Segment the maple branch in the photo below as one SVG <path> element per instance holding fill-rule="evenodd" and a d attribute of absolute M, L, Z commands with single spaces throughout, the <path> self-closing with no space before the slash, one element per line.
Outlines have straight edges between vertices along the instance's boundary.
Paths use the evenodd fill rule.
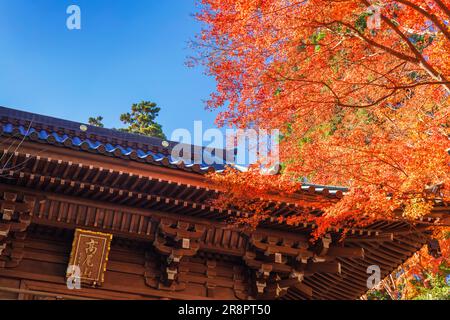
<path fill-rule="evenodd" d="M 396 57 L 402 60 L 418 65 L 423 69 L 434 79 L 443 86 L 446 91 L 450 94 L 450 83 L 447 79 L 431 66 L 431 65 L 423 56 L 411 42 L 407 36 L 405 36 L 391 20 L 383 15 L 381 15 L 381 19 L 387 23 L 406 43 L 414 55 L 414 57 L 405 54 L 395 50 L 391 48 L 381 44 L 369 38 L 356 28 L 350 24 L 340 21 L 333 21 L 328 23 L 324 23 L 317 21 L 315 21 L 318 25 L 327 26 L 337 23 L 341 24 L 356 32 L 357 36 L 372 46 L 381 49 L 386 52 L 391 54 Z M 362 0 L 362 2 L 369 6 L 372 5 L 365 0 Z M 450 33 L 446 32 L 449 34 L 449 40 L 450 38 Z"/>
<path fill-rule="evenodd" d="M 433 86 L 436 85 L 450 85 L 450 81 L 426 81 L 422 82 L 405 85 L 400 85 L 392 87 L 385 87 L 388 89 L 408 89 L 420 86 L 427 85 Z"/>
<path fill-rule="evenodd" d="M 450 8 L 447 7 L 443 2 L 444 1 L 438 0 L 434 0 L 434 2 L 438 5 L 440 9 L 444 11 L 449 18 L 450 20 Z"/>
<path fill-rule="evenodd" d="M 387 75 L 391 74 L 393 71 L 402 66 L 407 62 L 403 62 L 382 74 L 382 73 L 367 67 L 363 64 L 359 64 L 362 66 L 379 75 L 380 76 L 368 82 L 364 83 L 352 83 L 347 81 L 343 81 L 336 79 L 332 79 L 335 81 L 339 82 L 343 82 L 347 84 L 355 85 L 355 84 L 363 86 L 370 86 L 383 87 L 387 89 L 394 90 L 401 89 L 396 87 L 394 82 L 387 77 Z M 383 78 L 385 79 L 394 85 L 394 87 L 389 87 L 377 84 L 375 82 Z M 357 88 L 348 92 L 344 95 L 346 97 L 355 92 L 361 89 L 362 88 Z"/>
<path fill-rule="evenodd" d="M 447 27 L 439 20 L 437 16 L 433 14 L 428 12 L 424 9 L 417 5 L 406 0 L 395 0 L 398 2 L 410 7 L 421 14 L 426 17 L 435 24 L 438 29 L 442 32 L 447 39 L 449 42 L 450 40 L 450 33 Z"/>
<path fill-rule="evenodd" d="M 354 147 L 346 147 L 351 150 L 352 150 L 366 154 L 370 157 L 372 157 L 389 166 L 393 168 L 394 169 L 399 171 L 405 175 L 405 177 L 409 177 L 408 173 L 402 168 L 398 162 L 393 159 L 391 159 L 395 164 L 389 162 L 389 161 L 382 158 L 381 157 L 383 154 L 378 155 L 372 151 L 362 149 Z"/>
<path fill-rule="evenodd" d="M 285 80 L 299 82 L 325 86 L 330 91 L 334 98 L 334 101 L 320 101 L 308 100 L 309 102 L 326 103 L 331 104 L 329 103 L 334 103 L 338 106 L 348 108 L 368 108 L 376 105 L 390 97 L 394 95 L 399 89 L 397 88 L 392 88 L 390 93 L 386 94 L 372 102 L 368 104 L 362 105 L 353 105 L 347 104 L 342 102 L 343 97 L 340 97 L 331 86 L 324 81 L 317 81 L 305 79 L 298 79 L 287 76 L 275 71 L 282 79 L 281 81 Z M 276 80 L 276 78 L 266 75 L 270 78 Z M 345 95 L 347 96 L 352 92 L 350 92 Z"/>
<path fill-rule="evenodd" d="M 347 27 L 355 32 L 356 32 L 357 36 L 372 46 L 381 49 L 386 52 L 391 54 L 396 57 L 402 60 L 416 64 L 420 61 L 415 57 L 410 56 L 395 50 L 390 47 L 381 44 L 367 37 L 361 32 L 353 26 L 350 24 L 342 21 L 336 20 L 329 23 L 323 23 L 318 21 L 314 21 L 318 24 L 323 26 L 327 26 L 339 23 Z"/>
<path fill-rule="evenodd" d="M 389 18 L 384 15 L 380 15 L 380 17 L 399 37 L 406 43 L 410 50 L 414 55 L 419 62 L 419 65 L 433 78 L 438 81 L 447 81 L 447 79 L 436 70 L 431 65 L 423 56 L 409 39 Z M 370 2 L 366 0 L 362 0 L 360 1 L 369 7 L 372 6 Z M 444 85 L 443 86 L 446 91 L 450 94 L 450 85 Z"/>
<path fill-rule="evenodd" d="M 347 84 L 358 85 L 368 85 L 376 87 L 384 88 L 390 90 L 400 90 L 411 89 L 417 87 L 426 85 L 427 86 L 432 86 L 445 85 L 450 84 L 450 81 L 426 81 L 422 82 L 414 83 L 402 85 L 396 85 L 390 86 L 383 84 L 379 84 L 368 82 L 370 83 L 350 82 L 346 82 Z"/>

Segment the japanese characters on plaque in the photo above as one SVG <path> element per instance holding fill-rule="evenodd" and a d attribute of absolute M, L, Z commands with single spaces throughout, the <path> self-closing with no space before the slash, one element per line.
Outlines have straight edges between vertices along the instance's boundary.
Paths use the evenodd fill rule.
<path fill-rule="evenodd" d="M 73 242 L 68 271 L 67 272 L 67 278 L 71 278 L 75 276 L 79 279 L 82 284 L 90 286 L 99 286 L 103 284 L 104 280 L 110 247 L 112 239 L 112 235 L 98 232 L 76 229 Z"/>

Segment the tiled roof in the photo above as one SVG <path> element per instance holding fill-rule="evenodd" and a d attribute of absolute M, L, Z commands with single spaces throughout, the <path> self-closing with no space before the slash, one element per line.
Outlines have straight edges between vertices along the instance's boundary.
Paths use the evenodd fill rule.
<path fill-rule="evenodd" d="M 1 134 L 14 135 L 19 138 L 24 138 L 32 140 L 89 152 L 149 163 L 201 173 L 224 169 L 224 165 L 218 164 L 208 164 L 204 163 L 196 164 L 185 163 L 182 158 L 174 158 L 170 152 L 177 143 L 169 141 L 167 147 L 162 144 L 166 140 L 122 132 L 117 130 L 101 128 L 84 124 L 3 107 L 0 107 Z M 82 126 L 88 129 L 82 131 Z"/>
<path fill-rule="evenodd" d="M 11 135 L 29 140 L 77 150 L 153 164 L 202 174 L 208 172 L 224 170 L 225 165 L 217 164 L 187 164 L 180 158 L 173 158 L 170 151 L 178 143 L 169 141 L 167 147 L 163 146 L 163 139 L 132 134 L 111 129 L 101 128 L 80 123 L 37 114 L 4 107 L 0 107 L 0 135 Z M 323 194 L 333 196 L 339 196 L 348 191 L 347 188 L 303 183 L 301 188 L 304 192 Z M 86 130 L 82 130 L 81 126 L 85 126 Z"/>
<path fill-rule="evenodd" d="M 349 189 L 345 187 L 336 186 L 322 185 L 307 183 L 302 183 L 301 190 L 306 191 L 317 193 L 321 193 L 333 195 L 341 196 L 347 192 L 349 191 Z"/>

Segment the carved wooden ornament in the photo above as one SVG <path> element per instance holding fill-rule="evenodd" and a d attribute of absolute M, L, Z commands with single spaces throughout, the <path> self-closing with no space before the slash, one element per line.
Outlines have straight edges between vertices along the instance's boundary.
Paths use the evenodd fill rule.
<path fill-rule="evenodd" d="M 68 277 L 79 276 L 82 284 L 93 286 L 99 286 L 103 284 L 104 280 L 104 275 L 106 271 L 107 263 L 112 239 L 112 235 L 98 232 L 76 229 L 74 237 L 67 276 Z"/>

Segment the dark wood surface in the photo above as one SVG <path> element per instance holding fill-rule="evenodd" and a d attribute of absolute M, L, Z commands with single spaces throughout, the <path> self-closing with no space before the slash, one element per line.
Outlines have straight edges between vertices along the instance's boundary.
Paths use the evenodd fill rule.
<path fill-rule="evenodd" d="M 269 220 L 255 231 L 249 232 L 229 224 L 229 217 L 251 215 L 248 213 L 216 208 L 206 201 L 222 191 L 210 185 L 203 175 L 136 162 L 26 141 L 18 151 L 4 150 L 0 166 L 4 167 L 5 159 L 9 159 L 8 167 L 0 172 L 0 198 L 2 214 L 0 221 L 0 250 L 3 243 L 5 248 L 0 255 L 0 299 L 225 299 L 356 299 L 366 291 L 367 266 L 379 264 L 383 276 L 387 275 L 426 243 L 428 239 L 425 227 L 448 215 L 448 207 L 438 206 L 433 215 L 414 227 L 404 222 L 381 221 L 363 229 L 352 229 L 345 242 L 340 242 L 340 229 L 329 229 L 330 241 L 323 239 L 314 244 L 309 241 L 313 224 L 288 225 Z M 65 277 L 75 228 L 111 233 L 114 237 L 104 283 L 101 287 L 68 290 Z M 324 201 L 337 201 L 338 197 L 306 190 L 291 199 L 279 196 L 276 200 L 281 202 L 274 211 L 274 217 L 287 216 L 312 208 Z M 12 206 L 12 219 L 6 219 L 8 210 Z M 182 239 L 188 239 L 189 247 L 183 248 Z M 168 268 L 177 275 L 170 279 Z"/>

